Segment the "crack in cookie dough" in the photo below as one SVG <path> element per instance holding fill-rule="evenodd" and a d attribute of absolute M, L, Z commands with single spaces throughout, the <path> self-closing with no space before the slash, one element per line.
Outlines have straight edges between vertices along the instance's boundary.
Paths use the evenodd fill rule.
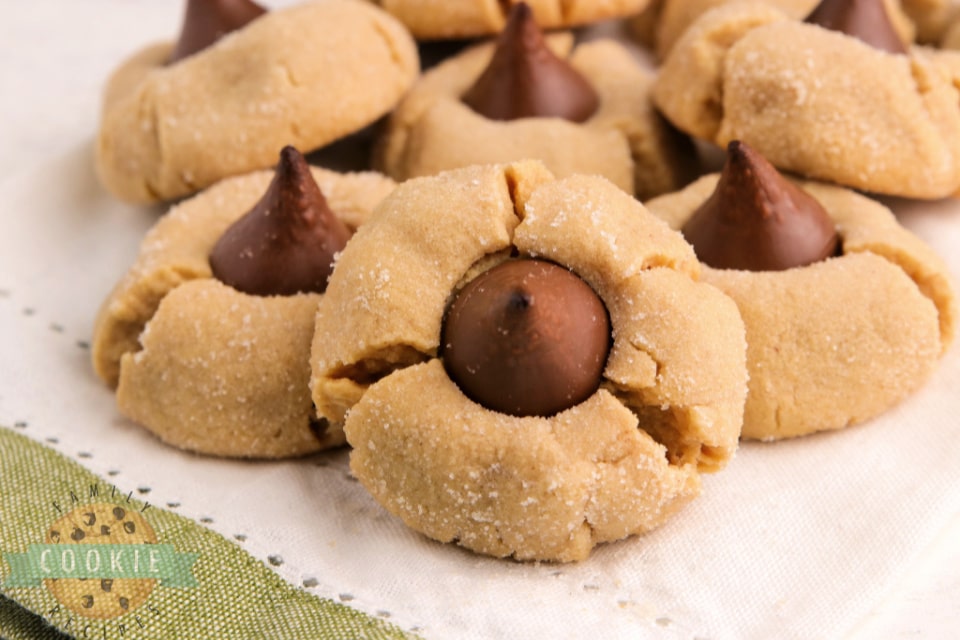
<path fill-rule="evenodd" d="M 379 35 L 382 40 L 382 44 L 386 47 L 389 52 L 391 61 L 396 68 L 397 73 L 407 75 L 410 63 L 410 55 L 405 39 L 401 47 L 395 29 L 389 29 L 379 21 L 371 21 L 370 28 Z"/>
<path fill-rule="evenodd" d="M 352 448 L 350 469 L 380 504 L 429 537 L 494 556 L 559 561 L 583 560 L 593 546 L 655 528 L 699 493 L 699 473 L 721 469 L 735 452 L 746 390 L 744 330 L 733 302 L 711 286 L 696 282 L 700 267 L 683 238 L 649 215 L 637 201 L 603 178 L 580 176 L 557 180 L 540 163 L 528 161 L 509 165 L 477 166 L 408 181 L 387 198 L 344 250 L 318 311 L 313 345 L 311 389 L 319 414 L 342 425 Z M 612 326 L 612 344 L 599 388 L 582 401 L 549 416 L 502 414 L 468 398 L 448 374 L 439 346 L 445 316 L 457 289 L 504 261 L 535 259 L 564 266 L 584 281 L 602 301 Z M 394 345 L 411 360 L 395 368 L 364 360 Z M 377 293 L 370 272 L 388 271 L 389 295 Z M 375 370 L 370 378 L 358 372 Z"/>
<path fill-rule="evenodd" d="M 421 362 L 431 354 L 424 354 L 411 345 L 391 345 L 384 348 L 365 353 L 359 361 L 349 366 L 345 366 L 332 372 L 332 378 L 347 378 L 359 384 L 368 385 L 388 375 L 398 369 Z"/>
<path fill-rule="evenodd" d="M 288 83 L 290 87 L 295 89 L 301 86 L 300 82 L 297 80 L 290 66 L 286 64 L 280 64 L 279 68 L 285 75 L 287 79 Z M 292 121 L 291 126 L 296 126 L 296 123 Z"/>

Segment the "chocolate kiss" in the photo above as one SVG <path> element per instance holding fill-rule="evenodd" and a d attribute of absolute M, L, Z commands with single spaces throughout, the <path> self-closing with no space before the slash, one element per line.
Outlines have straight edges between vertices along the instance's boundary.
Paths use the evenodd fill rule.
<path fill-rule="evenodd" d="M 239 291 L 255 295 L 290 295 L 300 292 L 324 292 L 333 266 L 334 257 L 345 245 L 351 234 L 350 230 L 333 214 L 315 181 L 303 156 L 292 146 L 282 149 L 275 175 L 265 194 L 255 206 L 226 230 L 211 250 L 209 261 L 214 277 Z"/>
<path fill-rule="evenodd" d="M 470 281 L 456 296 L 449 308 L 445 319 L 441 344 L 443 361 L 448 374 L 466 396 L 489 409 L 516 416 L 549 416 L 580 403 L 594 393 L 599 386 L 611 340 L 608 316 L 601 300 L 585 282 L 569 271 L 552 263 L 531 259 L 515 259 L 500 264 Z"/>
<path fill-rule="evenodd" d="M 741 141 L 733 141 L 728 145 L 726 161 L 714 192 L 697 210 L 682 229 L 683 235 L 693 247 L 699 260 L 713 268 L 757 271 L 777 271 L 810 264 L 838 254 L 839 240 L 833 222 L 821 205 L 811 196 L 782 176 L 765 158 Z"/>
<path fill-rule="evenodd" d="M 475 83 L 462 97 L 463 102 L 480 114 L 492 120 L 508 121 L 528 117 L 557 117 L 576 122 L 583 122 L 593 115 L 599 106 L 599 98 L 587 80 L 564 60 L 558 57 L 548 48 L 528 6 L 523 2 L 513 6 L 506 25 L 498 40 L 491 62 Z"/>
<path fill-rule="evenodd" d="M 168 61 L 171 64 L 189 56 L 211 45 L 224 35 L 242 27 L 267 11 L 266 9 L 251 0 L 187 0 L 186 11 L 179 39 Z"/>
<path fill-rule="evenodd" d="M 855 37 L 875 48 L 895 54 L 906 54 L 907 49 L 892 25 L 882 0 L 822 0 L 806 18 L 804 22 L 817 25 Z"/>

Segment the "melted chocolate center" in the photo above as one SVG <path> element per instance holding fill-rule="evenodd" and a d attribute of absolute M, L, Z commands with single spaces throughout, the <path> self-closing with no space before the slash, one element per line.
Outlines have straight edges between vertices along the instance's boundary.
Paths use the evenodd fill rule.
<path fill-rule="evenodd" d="M 228 227 L 211 251 L 209 259 L 214 276 L 224 283 L 240 291 L 255 295 L 290 295 L 300 292 L 324 292 L 333 267 L 334 257 L 345 245 L 352 232 L 332 212 L 314 179 L 304 158 L 295 148 L 288 146 L 282 150 L 274 178 L 260 201 L 246 214 Z"/>
<path fill-rule="evenodd" d="M 714 192 L 697 210 L 682 229 L 683 234 L 693 247 L 700 261 L 714 268 L 756 271 L 777 271 L 810 264 L 837 255 L 839 240 L 832 220 L 818 201 L 784 177 L 762 156 L 745 143 L 733 140 L 728 146 L 726 161 Z"/>
<path fill-rule="evenodd" d="M 444 364 L 450 377 L 469 398 L 489 409 L 516 416 L 549 416 L 581 403 L 597 390 L 608 355 L 611 338 L 608 315 L 600 298 L 582 279 L 557 264 L 533 259 L 517 259 L 507 261 L 485 272 L 467 284 L 456 296 L 449 308 L 445 319 L 441 344 Z"/>
<path fill-rule="evenodd" d="M 886 10 L 883 0 L 822 0 L 805 19 L 807 23 L 814 24 L 852 36 L 878 49 L 895 54 L 907 54 L 907 48 L 896 32 Z"/>
<path fill-rule="evenodd" d="M 518 3 L 512 7 L 507 23 L 498 40 L 491 62 L 475 83 L 462 97 L 463 102 L 480 114 L 492 120 L 506 121 L 530 117 L 556 117 L 575 122 L 583 122 L 595 113 L 599 105 L 599 98 L 590 83 L 577 71 L 564 60 L 558 57 L 548 48 L 531 10 L 525 3 Z"/>
<path fill-rule="evenodd" d="M 241 28 L 268 10 L 250 0 L 187 0 L 186 10 L 179 38 L 167 63 L 172 64 L 210 46 L 225 34 Z"/>

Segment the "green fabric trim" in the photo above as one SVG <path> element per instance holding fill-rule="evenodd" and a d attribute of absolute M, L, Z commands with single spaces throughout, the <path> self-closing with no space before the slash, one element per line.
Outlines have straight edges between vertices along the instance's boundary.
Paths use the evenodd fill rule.
<path fill-rule="evenodd" d="M 0 596 L 0 636 L 5 640 L 69 640 L 69 637 L 50 626 L 40 617 L 33 614 L 6 597 Z"/>
<path fill-rule="evenodd" d="M 203 639 L 266 638 L 325 640 L 369 639 L 382 640 L 417 638 L 389 623 L 333 601 L 314 596 L 285 582 L 273 571 L 232 542 L 186 518 L 135 499 L 59 453 L 9 429 L 0 426 L 0 551 L 5 559 L 0 564 L 0 636 L 14 640 L 22 638 L 61 638 L 49 625 L 73 638 L 141 640 L 179 638 Z M 31 545 L 45 544 L 49 525 L 77 507 L 107 503 L 138 512 L 155 531 L 158 543 L 169 545 L 181 554 L 197 554 L 191 568 L 197 587 L 170 588 L 156 580 L 145 602 L 116 618 L 102 619 L 80 616 L 58 601 L 46 582 L 34 587 L 6 586 L 12 572 L 6 556 L 26 553 Z M 90 580 L 92 593 L 100 586 L 98 581 Z"/>

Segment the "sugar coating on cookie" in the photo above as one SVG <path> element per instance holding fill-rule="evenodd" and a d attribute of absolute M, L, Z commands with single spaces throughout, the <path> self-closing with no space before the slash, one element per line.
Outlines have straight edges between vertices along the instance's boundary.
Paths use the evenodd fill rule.
<path fill-rule="evenodd" d="M 383 202 L 342 253 L 318 311 L 313 347 L 311 389 L 318 413 L 332 423 L 343 423 L 351 451 L 351 469 L 376 500 L 408 525 L 430 537 L 498 557 L 563 561 L 583 560 L 595 545 L 655 528 L 700 492 L 700 473 L 721 469 L 735 452 L 746 390 L 744 329 L 732 302 L 713 287 L 696 282 L 699 263 L 682 237 L 648 214 L 640 203 L 603 178 L 582 176 L 556 179 L 537 161 L 506 165 L 476 166 L 407 181 Z M 548 261 L 569 270 L 591 287 L 606 308 L 612 329 L 610 350 L 598 388 L 583 401 L 552 415 L 511 416 L 471 400 L 452 380 L 444 365 L 440 339 L 452 297 L 477 277 L 506 262 L 526 258 Z"/>
<path fill-rule="evenodd" d="M 400 20 L 418 40 L 447 39 L 484 36 L 500 32 L 507 21 L 508 12 L 519 0 L 393 0 L 373 0 L 377 4 Z M 599 2 L 592 0 L 523 0 L 535 13 L 538 23 L 549 29 L 569 27 L 635 14 L 643 10 L 650 0 L 606 0 Z"/>
<path fill-rule="evenodd" d="M 686 32 L 664 62 L 653 90 L 653 100 L 669 120 L 688 134 L 723 146 L 736 138 L 750 143 L 779 169 L 871 192 L 918 198 L 941 198 L 960 191 L 960 95 L 947 68 L 921 54 L 893 55 L 877 50 L 854 38 L 814 25 L 796 22 L 781 11 L 763 3 L 739 3 L 719 7 L 704 14 Z"/>
<path fill-rule="evenodd" d="M 742 434 L 745 438 L 773 440 L 844 427 L 870 419 L 900 402 L 924 383 L 953 339 L 957 312 L 953 287 L 945 264 L 928 246 L 898 223 L 891 212 L 881 204 L 847 189 L 814 182 L 796 183 L 817 200 L 834 221 L 842 246 L 842 255 L 784 271 L 749 271 L 703 268 L 702 280 L 726 292 L 738 305 L 746 327 L 749 383 Z M 648 201 L 647 208 L 674 228 L 680 229 L 716 187 L 718 175 L 705 176 L 682 191 Z"/>
<path fill-rule="evenodd" d="M 675 130 L 655 111 L 650 97 L 654 76 L 624 46 L 609 39 L 574 45 L 569 33 L 547 37 L 550 49 L 577 70 L 593 87 L 599 97 L 599 109 L 582 124 L 557 118 L 532 117 L 508 121 L 490 120 L 467 106 L 461 99 L 486 69 L 495 51 L 492 42 L 468 49 L 425 73 L 391 115 L 375 156 L 375 166 L 398 181 L 471 165 L 539 159 L 556 175 L 595 174 L 604 176 L 625 191 L 642 199 L 677 189 L 695 177 L 697 158 L 689 139 Z"/>
<path fill-rule="evenodd" d="M 945 40 L 943 48 L 923 47 L 917 49 L 917 54 L 927 59 L 933 64 L 939 65 L 946 69 L 948 73 L 953 79 L 956 86 L 960 87 L 960 21 L 958 21 L 955 29 L 948 33 L 948 38 L 951 32 L 956 34 L 955 41 L 951 44 L 949 39 Z"/>
<path fill-rule="evenodd" d="M 174 64 L 166 64 L 174 43 L 153 44 L 132 56 L 114 72 L 105 90 L 96 154 L 97 173 L 104 186 L 117 197 L 135 202 L 166 200 L 192 193 L 225 177 L 272 166 L 281 147 L 292 144 L 306 153 L 367 126 L 392 108 L 418 76 L 419 62 L 415 44 L 407 31 L 393 17 L 374 6 L 355 0 L 322 0 L 269 12 L 212 45 Z"/>
<path fill-rule="evenodd" d="M 636 17 L 631 20 L 631 27 L 638 36 L 652 47 L 660 58 L 665 58 L 682 35 L 700 16 L 713 8 L 743 0 L 662 0 L 651 14 Z M 903 42 L 908 43 L 915 39 L 915 29 L 913 20 L 905 14 L 898 0 L 884 0 L 888 14 Z M 781 10 L 792 19 L 802 20 L 816 7 L 820 0 L 766 0 L 766 3 Z M 943 2 L 943 0 L 918 0 L 922 1 Z"/>
<path fill-rule="evenodd" d="M 170 444 L 185 449 L 218 456 L 275 458 L 303 454 L 344 443 L 341 429 L 316 418 L 309 393 L 309 358 L 316 308 L 322 293 L 268 296 L 245 294 L 215 280 L 208 257 L 223 232 L 258 202 L 274 178 L 270 170 L 224 180 L 175 207 L 152 228 L 142 242 L 137 260 L 103 303 L 95 323 L 91 354 L 95 371 L 108 385 L 116 387 L 119 411 Z M 393 181 L 376 173 L 342 174 L 314 168 L 312 174 L 335 214 L 353 230 L 363 223 L 376 203 L 395 187 Z"/>

